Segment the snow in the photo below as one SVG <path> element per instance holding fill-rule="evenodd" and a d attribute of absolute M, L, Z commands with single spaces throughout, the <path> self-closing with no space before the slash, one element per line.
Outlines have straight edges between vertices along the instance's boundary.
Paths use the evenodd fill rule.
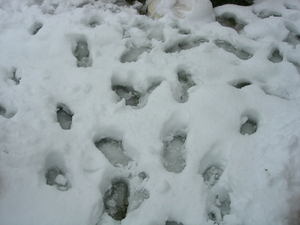
<path fill-rule="evenodd" d="M 198 225 L 267 225 L 300 225 L 300 3 L 296 0 L 258 0 L 251 6 L 224 5 L 214 8 L 208 0 L 170 1 L 150 1 L 149 15 L 142 15 L 142 3 L 130 5 L 116 0 L 97 1 L 69 0 L 0 0 L 0 203 L 0 225 L 50 224 L 73 225 L 161 225 L 165 224 Z"/>

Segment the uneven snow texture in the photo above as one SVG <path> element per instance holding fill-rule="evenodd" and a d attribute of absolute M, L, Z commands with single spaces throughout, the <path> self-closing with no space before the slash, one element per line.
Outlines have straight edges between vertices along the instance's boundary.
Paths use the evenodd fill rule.
<path fill-rule="evenodd" d="M 214 224 L 235 225 L 300 225 L 300 3 L 296 0 L 275 0 L 257 1 L 251 6 L 224 5 L 213 9 L 209 0 L 189 1 L 194 3 L 182 18 L 162 7 L 166 14 L 159 19 L 137 13 L 142 3 L 136 3 L 130 6 L 121 1 L 45 0 L 0 0 L 0 225 L 157 225 L 171 224 L 192 225 L 210 225 Z"/>

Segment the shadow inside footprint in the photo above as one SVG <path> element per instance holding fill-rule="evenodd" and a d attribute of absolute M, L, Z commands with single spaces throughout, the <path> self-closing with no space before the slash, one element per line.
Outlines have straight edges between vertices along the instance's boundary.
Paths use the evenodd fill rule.
<path fill-rule="evenodd" d="M 163 164 L 166 170 L 170 172 L 178 173 L 182 172 L 186 165 L 185 152 L 185 147 L 186 135 L 184 134 L 179 134 L 181 135 L 177 135 L 173 136 L 172 140 L 164 141 L 163 162 Z"/>
<path fill-rule="evenodd" d="M 235 18 L 233 16 L 227 15 L 223 15 L 221 16 L 216 18 L 216 19 L 222 26 L 229 27 L 234 29 L 238 32 L 239 32 L 243 29 L 245 25 L 237 22 Z"/>
<path fill-rule="evenodd" d="M 106 191 L 103 198 L 104 202 L 105 210 L 112 218 L 118 221 L 119 221 L 123 220 L 126 216 L 127 213 L 129 193 L 129 189 L 128 185 L 126 181 L 122 179 L 116 179 L 110 184 L 112 185 L 110 189 Z"/>
<path fill-rule="evenodd" d="M 269 61 L 273 62 L 274 63 L 279 63 L 283 61 L 283 57 L 280 53 L 278 49 L 274 49 L 269 57 L 268 56 Z"/>
<path fill-rule="evenodd" d="M 203 174 L 203 176 L 202 174 L 205 184 L 206 184 L 210 187 L 214 186 L 217 182 L 221 176 L 224 170 L 217 166 L 212 166 L 208 168 L 207 168 Z"/>
<path fill-rule="evenodd" d="M 36 22 L 32 27 L 30 32 L 32 35 L 36 35 L 43 26 L 43 24 L 39 22 Z"/>
<path fill-rule="evenodd" d="M 225 197 L 226 198 L 220 199 L 218 195 L 215 196 L 215 200 L 214 204 L 210 207 L 210 211 L 208 214 L 208 219 L 213 221 L 218 224 L 223 221 L 223 217 L 226 215 L 230 214 L 231 208 L 231 201 L 229 196 L 228 193 L 227 193 Z"/>
<path fill-rule="evenodd" d="M 70 129 L 72 124 L 72 120 L 73 114 L 66 105 L 62 104 L 59 104 L 57 107 L 57 120 L 61 127 L 61 128 L 65 130 L 69 130 Z"/>
<path fill-rule="evenodd" d="M 16 73 L 17 75 L 17 69 L 13 69 L 11 80 L 13 80 L 17 86 L 18 84 L 19 86 L 20 82 L 21 78 L 17 78 Z"/>
<path fill-rule="evenodd" d="M 6 109 L 0 105 L 0 115 L 4 117 L 5 117 L 6 113 Z"/>
<path fill-rule="evenodd" d="M 149 52 L 150 50 L 149 48 L 145 47 L 135 47 L 131 49 L 126 52 L 120 57 L 120 61 L 121 63 L 132 62 L 136 62 L 138 60 L 139 56 L 143 54 L 145 52 Z"/>
<path fill-rule="evenodd" d="M 77 65 L 78 67 L 82 67 L 86 68 L 87 67 L 91 67 L 92 65 L 92 61 L 89 56 L 90 56 L 90 52 L 89 51 L 87 42 L 84 40 L 80 40 L 82 41 L 78 41 L 75 49 L 73 53 L 74 55 L 77 60 Z"/>
<path fill-rule="evenodd" d="M 251 58 L 252 56 L 252 55 L 243 50 L 237 49 L 231 44 L 229 42 L 222 40 L 216 40 L 214 43 L 220 48 L 221 48 L 228 52 L 232 53 L 238 57 L 239 58 L 243 60 L 247 60 Z"/>
<path fill-rule="evenodd" d="M 166 221 L 165 225 L 183 225 L 183 224 L 179 222 L 179 223 L 175 221 L 168 221 L 170 220 Z"/>
<path fill-rule="evenodd" d="M 187 41 L 182 41 L 178 43 L 167 48 L 165 51 L 167 53 L 181 52 L 182 50 L 186 50 L 199 46 L 200 44 L 208 42 L 208 40 L 202 38 L 194 41 L 186 40 Z"/>
<path fill-rule="evenodd" d="M 288 36 L 285 41 L 294 46 L 298 45 L 299 43 L 300 45 L 300 34 L 297 34 L 293 32 L 290 32 Z"/>
<path fill-rule="evenodd" d="M 67 191 L 70 187 L 69 181 L 68 180 L 64 171 L 58 167 L 54 167 L 47 169 L 47 170 L 45 174 L 46 182 L 46 184 L 51 186 L 55 186 L 61 191 Z"/>
<path fill-rule="evenodd" d="M 182 87 L 180 101 L 182 103 L 184 103 L 188 101 L 188 94 L 187 90 L 196 85 L 192 79 L 192 78 L 191 74 L 190 74 L 185 71 L 180 71 L 177 73 L 178 79 L 178 80 L 181 84 L 181 89 Z"/>
<path fill-rule="evenodd" d="M 9 119 L 13 117 L 16 113 L 10 112 L 11 113 L 7 112 L 6 108 L 0 105 L 0 115 L 7 119 Z"/>
<path fill-rule="evenodd" d="M 46 184 L 50 186 L 56 186 L 57 189 L 61 191 L 66 191 L 71 188 L 71 184 L 68 179 L 66 172 L 64 161 L 62 157 L 59 152 L 52 152 L 50 153 L 49 153 L 45 160 L 45 172 Z"/>
<path fill-rule="evenodd" d="M 232 86 L 238 89 L 242 89 L 242 88 L 247 86 L 252 85 L 252 83 L 248 81 L 240 81 L 232 83 Z"/>
<path fill-rule="evenodd" d="M 244 135 L 248 134 L 249 135 L 254 134 L 257 130 L 257 122 L 255 120 L 249 119 L 244 123 L 243 123 L 241 127 L 240 128 L 240 133 Z"/>
<path fill-rule="evenodd" d="M 128 105 L 133 106 L 137 106 L 139 104 L 139 100 L 141 96 L 140 94 L 131 87 L 119 85 L 113 85 L 112 88 L 120 98 L 121 99 L 125 99 L 125 104 Z"/>
<path fill-rule="evenodd" d="M 123 146 L 122 145 L 122 141 L 116 140 L 109 138 L 103 138 L 96 142 L 95 141 L 95 145 L 103 154 L 109 161 L 113 166 L 118 167 L 119 165 L 123 165 L 121 166 L 126 167 L 132 159 L 127 156 L 124 152 Z"/>

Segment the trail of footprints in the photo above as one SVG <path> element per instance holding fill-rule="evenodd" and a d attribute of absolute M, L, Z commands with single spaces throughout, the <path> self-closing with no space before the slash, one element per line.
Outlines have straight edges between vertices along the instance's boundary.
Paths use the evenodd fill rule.
<path fill-rule="evenodd" d="M 135 211 L 150 195 L 149 191 L 143 188 L 131 192 L 130 182 L 130 178 L 117 177 L 112 179 L 110 185 L 105 192 L 103 198 L 105 212 L 115 220 L 120 221 L 124 219 L 129 211 Z M 203 180 L 209 189 L 207 218 L 218 224 L 222 222 L 224 216 L 230 213 L 230 207 L 231 201 L 227 190 L 223 190 L 218 184 L 224 171 L 224 167 L 217 165 L 213 165 L 206 168 L 202 174 Z M 187 133 L 180 131 L 163 139 L 162 163 L 167 172 L 179 174 L 186 168 L 186 159 L 185 143 L 187 139 Z M 43 172 L 46 184 L 54 187 L 61 191 L 66 191 L 72 188 L 65 162 L 59 152 L 52 152 L 47 155 Z M 126 168 L 133 160 L 125 152 L 122 141 L 111 137 L 102 137 L 94 142 L 95 146 L 107 159 L 114 167 Z M 138 107 L 142 98 L 153 91 L 161 84 L 159 82 L 151 84 L 144 94 L 137 91 L 131 86 L 125 86 L 122 84 L 113 84 L 111 88 L 119 98 L 120 102 L 123 98 L 127 106 Z M 73 54 L 77 61 L 77 67 L 87 68 L 92 66 L 92 60 L 87 40 L 83 38 L 76 42 Z M 172 45 L 166 47 L 165 53 L 177 53 L 194 48 L 209 41 L 203 38 L 198 37 L 193 39 L 184 38 Z M 187 102 L 189 97 L 188 90 L 192 87 L 196 85 L 192 78 L 191 74 L 184 70 L 178 70 L 177 77 L 181 91 L 178 102 L 183 103 Z M 72 119 L 74 115 L 67 105 L 61 103 L 56 106 L 57 121 L 63 130 L 70 130 L 72 126 Z M 151 52 L 151 47 L 131 47 L 120 56 L 120 63 L 132 63 L 137 61 L 142 54 Z M 239 130 L 240 134 L 246 136 L 254 134 L 257 130 L 258 126 L 258 121 L 250 115 L 246 115 L 241 117 L 241 124 Z M 243 50 L 235 48 L 232 44 L 224 40 L 215 40 L 214 43 L 220 48 L 235 55 L 242 60 L 247 60 L 251 58 L 251 54 Z M 223 26 L 230 27 L 240 33 L 246 24 L 237 19 L 235 15 L 227 14 L 217 17 L 217 21 Z M 274 63 L 282 62 L 283 58 L 278 48 L 273 48 L 268 59 Z M 37 35 L 43 27 L 43 23 L 35 22 L 29 31 L 31 35 Z M 287 40 L 291 44 L 296 45 L 300 43 L 299 34 L 295 34 L 291 32 Z M 251 82 L 245 80 L 230 84 L 239 90 L 252 84 Z M 14 114 L 8 113 L 5 107 L 0 104 L 0 115 L 6 118 L 11 118 Z M 87 24 L 92 28 L 102 25 L 96 18 Z M 145 171 L 138 174 L 138 178 L 141 182 L 146 179 L 150 179 Z M 14 70 L 11 78 L 16 85 L 20 84 L 20 79 L 16 77 L 16 70 Z M 181 222 L 171 221 L 166 221 L 165 225 L 183 225 Z M 265 13 L 258 14 L 263 18 L 266 17 Z"/>

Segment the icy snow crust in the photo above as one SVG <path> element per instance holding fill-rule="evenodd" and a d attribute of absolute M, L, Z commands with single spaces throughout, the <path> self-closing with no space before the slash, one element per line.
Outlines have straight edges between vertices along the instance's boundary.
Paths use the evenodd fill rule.
<path fill-rule="evenodd" d="M 107 1 L 85 2 L 79 0 L 65 1 L 41 1 L 1 0 L 0 5 L 0 184 L 0 225 L 54 225 L 142 225 L 182 224 L 187 225 L 221 224 L 234 225 L 299 225 L 300 201 L 300 26 L 300 1 L 262 1 L 248 7 L 226 5 L 212 9 L 209 1 L 198 1 L 198 6 L 209 10 L 203 15 L 194 14 L 197 10 L 187 11 L 183 20 L 170 13 L 159 19 L 138 14 L 139 3 L 132 6 Z"/>

